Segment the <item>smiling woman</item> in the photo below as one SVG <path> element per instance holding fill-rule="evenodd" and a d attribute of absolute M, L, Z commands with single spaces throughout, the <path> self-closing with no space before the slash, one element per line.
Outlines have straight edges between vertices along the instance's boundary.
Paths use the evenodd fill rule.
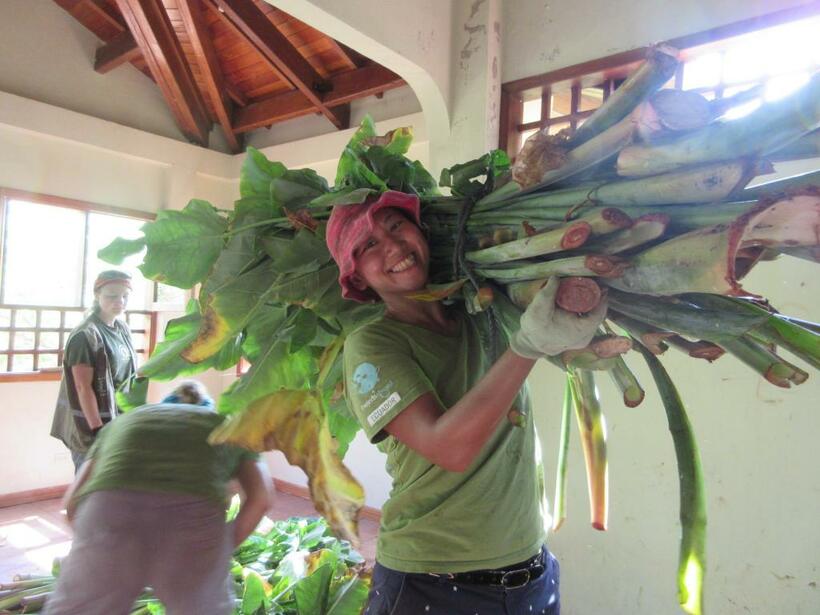
<path fill-rule="evenodd" d="M 344 347 L 345 390 L 348 404 L 370 440 L 388 455 L 386 466 L 394 481 L 391 496 L 384 506 L 368 610 L 373 615 L 418 613 L 431 610 L 453 614 L 502 611 L 515 615 L 536 611 L 555 615 L 559 612 L 558 563 L 544 546 L 546 521 L 542 469 L 524 381 L 537 358 L 586 345 L 603 317 L 605 302 L 585 320 L 554 307 L 557 279 L 540 290 L 521 320 L 521 329 L 510 338 L 510 348 L 497 360 L 484 348 L 482 322 L 436 301 L 418 302 L 409 296 L 427 286 L 431 251 L 420 224 L 419 199 L 414 195 L 389 191 L 354 205 L 337 205 L 330 216 L 326 236 L 329 249 L 339 268 L 343 296 L 360 302 L 384 302 L 384 317 L 359 328 L 347 337 Z"/>

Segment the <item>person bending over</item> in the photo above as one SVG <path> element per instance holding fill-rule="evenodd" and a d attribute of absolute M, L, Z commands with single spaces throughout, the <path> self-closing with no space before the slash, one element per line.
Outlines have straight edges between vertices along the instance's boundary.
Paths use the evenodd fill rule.
<path fill-rule="evenodd" d="M 272 503 L 272 483 L 266 468 L 253 453 L 228 445 L 209 446 L 208 435 L 224 419 L 213 409 L 213 403 L 200 383 L 185 382 L 159 404 L 146 405 L 125 414 L 100 431 L 65 498 L 68 518 L 75 532 L 72 547 L 62 566 L 56 588 L 46 605 L 46 615 L 126 615 L 145 587 L 150 586 L 171 615 L 226 615 L 234 611 L 229 566 L 232 552 L 254 529 Z M 244 498 L 235 522 L 225 524 L 228 481 L 237 477 Z"/>

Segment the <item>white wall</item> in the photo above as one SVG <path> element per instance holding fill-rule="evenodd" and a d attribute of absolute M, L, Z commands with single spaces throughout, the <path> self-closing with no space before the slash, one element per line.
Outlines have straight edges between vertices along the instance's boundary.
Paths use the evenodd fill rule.
<path fill-rule="evenodd" d="M 184 140 L 159 90 L 146 76 L 130 65 L 122 66 L 106 74 L 99 74 L 93 70 L 96 48 L 101 45 L 100 40 L 52 0 L 3 0 L 0 4 L 0 39 L 3 51 L 0 55 L 0 90 L 112 121 L 127 126 L 138 127 L 158 135 Z"/>
<path fill-rule="evenodd" d="M 684 2 L 667 3 L 650 0 L 503 0 L 503 47 L 502 80 L 506 82 L 543 73 L 650 44 L 711 29 L 723 25 L 801 5 L 817 4 L 806 0 L 688 0 Z"/>

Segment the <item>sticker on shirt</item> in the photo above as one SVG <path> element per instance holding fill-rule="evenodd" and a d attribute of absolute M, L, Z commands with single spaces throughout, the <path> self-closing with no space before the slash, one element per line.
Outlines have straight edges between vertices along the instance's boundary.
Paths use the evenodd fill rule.
<path fill-rule="evenodd" d="M 398 392 L 394 392 L 367 417 L 368 424 L 372 427 L 376 422 L 386 414 L 401 401 L 401 397 Z"/>
<path fill-rule="evenodd" d="M 355 368 L 352 379 L 357 391 L 361 395 L 365 395 L 371 392 L 378 383 L 379 379 L 378 369 L 371 363 L 365 362 L 360 364 Z"/>

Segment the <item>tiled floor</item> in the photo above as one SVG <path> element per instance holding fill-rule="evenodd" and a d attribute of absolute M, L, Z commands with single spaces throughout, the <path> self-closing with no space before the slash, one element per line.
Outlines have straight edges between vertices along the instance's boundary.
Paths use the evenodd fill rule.
<path fill-rule="evenodd" d="M 9 580 L 16 574 L 38 574 L 49 573 L 54 556 L 64 556 L 70 548 L 71 531 L 64 522 L 59 500 L 47 500 L 36 503 L 0 508 L 0 583 Z M 313 516 L 317 514 L 311 502 L 305 498 L 278 492 L 275 505 L 267 515 L 273 519 L 283 519 L 293 516 Z M 361 552 L 371 565 L 374 558 L 378 523 L 363 518 L 360 522 Z"/>

